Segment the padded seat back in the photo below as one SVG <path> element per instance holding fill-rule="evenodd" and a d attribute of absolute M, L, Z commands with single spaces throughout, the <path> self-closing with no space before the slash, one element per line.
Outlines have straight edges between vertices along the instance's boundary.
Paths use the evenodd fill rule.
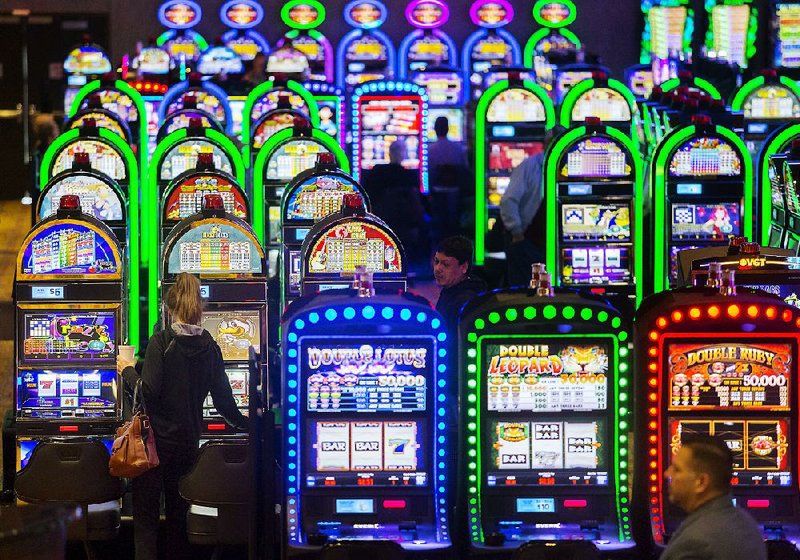
<path fill-rule="evenodd" d="M 192 504 L 214 507 L 229 505 L 243 505 L 249 503 L 252 490 L 253 464 L 247 440 L 233 440 L 231 441 L 214 441 L 206 443 L 201 447 L 194 465 L 189 473 L 181 479 L 179 489 L 182 496 Z"/>
<path fill-rule="evenodd" d="M 325 545 L 322 549 L 319 556 L 319 560 L 362 560 L 367 559 L 392 560 L 404 560 L 406 557 L 404 549 L 397 543 L 389 541 L 339 540 Z"/>
<path fill-rule="evenodd" d="M 600 553 L 594 544 L 589 541 L 554 541 L 537 540 L 533 541 L 529 541 L 517 548 L 512 556 L 512 560 L 600 560 Z"/>

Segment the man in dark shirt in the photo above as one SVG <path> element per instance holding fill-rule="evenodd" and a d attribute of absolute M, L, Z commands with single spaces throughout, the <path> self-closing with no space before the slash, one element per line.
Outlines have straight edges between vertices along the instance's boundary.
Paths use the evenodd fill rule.
<path fill-rule="evenodd" d="M 688 515 L 672 536 L 659 560 L 766 560 L 767 554 L 761 533 L 753 518 L 744 510 L 733 505 L 730 490 L 733 457 L 725 442 L 719 438 L 697 435 L 682 437 L 681 446 L 664 474 L 669 483 L 668 495 L 670 502 L 684 510 Z"/>
<path fill-rule="evenodd" d="M 436 282 L 442 289 L 435 309 L 442 315 L 450 336 L 454 336 L 456 332 L 459 313 L 464 304 L 477 295 L 487 289 L 486 283 L 482 279 L 469 276 L 469 271 L 473 256 L 473 246 L 471 241 L 462 236 L 454 236 L 443 239 L 439 244 L 433 259 L 434 275 Z"/>

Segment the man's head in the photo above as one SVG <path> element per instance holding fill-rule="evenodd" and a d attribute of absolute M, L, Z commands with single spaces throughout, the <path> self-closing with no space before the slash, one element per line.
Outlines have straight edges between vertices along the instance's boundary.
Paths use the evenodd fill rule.
<path fill-rule="evenodd" d="M 671 465 L 664 473 L 669 482 L 668 496 L 671 503 L 690 513 L 712 499 L 729 492 L 732 473 L 732 453 L 724 441 L 710 436 L 690 435 L 682 437 L 680 450 L 674 455 Z"/>
<path fill-rule="evenodd" d="M 437 247 L 433 260 L 434 276 L 437 284 L 444 289 L 455 285 L 466 279 L 473 256 L 473 246 L 471 241 L 463 236 L 452 236 L 442 240 Z"/>
<path fill-rule="evenodd" d="M 552 129 L 546 130 L 544 138 L 544 148 L 545 150 L 560 136 L 568 130 L 563 125 L 555 125 Z"/>
<path fill-rule="evenodd" d="M 435 121 L 434 126 L 434 130 L 436 134 L 437 138 L 446 138 L 448 134 L 449 130 L 449 119 L 445 116 L 439 116 Z"/>
<path fill-rule="evenodd" d="M 403 161 L 408 158 L 407 149 L 404 139 L 395 140 L 390 146 L 389 149 L 390 162 L 394 164 L 401 165 Z"/>

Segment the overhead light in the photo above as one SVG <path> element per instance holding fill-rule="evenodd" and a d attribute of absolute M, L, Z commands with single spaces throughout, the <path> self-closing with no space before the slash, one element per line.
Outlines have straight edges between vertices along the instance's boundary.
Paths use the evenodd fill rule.
<path fill-rule="evenodd" d="M 29 190 L 26 190 L 20 201 L 22 205 L 30 206 L 33 202 L 33 199 L 31 194 Z"/>

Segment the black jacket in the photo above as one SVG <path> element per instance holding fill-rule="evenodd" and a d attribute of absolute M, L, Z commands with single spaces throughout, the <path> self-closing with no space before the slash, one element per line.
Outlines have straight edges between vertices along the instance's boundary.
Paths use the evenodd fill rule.
<path fill-rule="evenodd" d="M 469 276 L 466 279 L 450 287 L 442 289 L 438 300 L 436 304 L 436 310 L 442 315 L 450 335 L 455 337 L 458 321 L 458 316 L 461 309 L 466 303 L 477 295 L 487 290 L 487 284 L 483 279 Z"/>
<path fill-rule="evenodd" d="M 206 330 L 197 336 L 178 336 L 169 327 L 151 337 L 147 346 L 145 359 L 141 374 L 143 395 L 147 413 L 153 426 L 159 455 L 174 456 L 195 450 L 199 443 L 202 424 L 202 410 L 204 401 L 210 392 L 216 409 L 228 423 L 242 430 L 248 428 L 248 420 L 237 408 L 225 370 L 220 347 Z M 140 377 L 134 367 L 128 367 L 123 372 L 124 382 L 133 388 Z"/>

